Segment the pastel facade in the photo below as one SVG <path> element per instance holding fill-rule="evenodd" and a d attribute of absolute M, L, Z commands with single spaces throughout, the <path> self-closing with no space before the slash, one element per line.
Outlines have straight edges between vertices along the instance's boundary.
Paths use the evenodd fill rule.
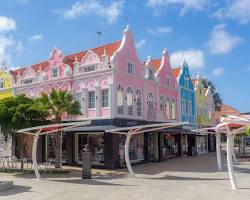
<path fill-rule="evenodd" d="M 184 61 L 181 68 L 179 68 L 173 69 L 173 73 L 175 74 L 177 80 L 179 91 L 179 121 L 188 122 L 193 125 L 196 123 L 196 119 L 195 100 L 195 95 L 194 88 L 190 74 L 188 65 L 186 61 Z"/>
<path fill-rule="evenodd" d="M 206 102 L 207 112 L 208 112 L 207 116 L 207 120 L 205 124 L 208 126 L 215 126 L 216 124 L 216 123 L 215 106 L 212 91 L 211 93 L 211 88 L 209 87 L 205 89 Z"/>
<path fill-rule="evenodd" d="M 206 91 L 204 87 L 203 88 L 202 78 L 200 74 L 198 74 L 196 79 L 193 80 L 193 82 L 195 94 L 196 104 L 195 102 L 196 116 L 196 120 L 197 126 L 203 126 L 207 124 L 207 115 L 208 117 L 207 105 L 205 93 Z"/>
<path fill-rule="evenodd" d="M 119 136 L 104 132 L 113 127 L 128 126 L 152 123 L 153 122 L 167 122 L 178 121 L 179 105 L 179 91 L 177 81 L 171 70 L 169 56 L 165 48 L 163 51 L 160 59 L 152 59 L 149 57 L 145 63 L 141 62 L 137 54 L 132 34 L 128 27 L 124 30 L 122 40 L 85 51 L 69 55 L 65 55 L 57 48 L 53 49 L 47 61 L 20 69 L 14 71 L 14 91 L 16 95 L 21 94 L 25 94 L 31 97 L 36 97 L 40 96 L 42 92 L 49 93 L 52 88 L 66 90 L 72 93 L 75 99 L 79 101 L 82 111 L 82 115 L 73 118 L 65 115 L 62 119 L 66 121 L 91 119 L 93 124 L 89 127 L 82 127 L 63 135 L 63 160 L 69 164 L 76 163 L 81 163 L 81 151 L 85 143 L 89 142 L 93 148 L 94 159 L 93 164 L 98 165 L 104 165 L 109 168 L 113 168 L 121 164 L 124 158 L 124 137 Z M 180 129 L 173 130 L 172 128 L 171 132 L 152 134 L 151 133 L 134 136 L 131 142 L 131 156 L 132 162 L 163 160 L 170 157 L 174 157 L 181 154 L 181 146 L 176 142 L 180 140 Z M 54 157 L 52 136 L 46 136 L 40 140 L 41 149 L 39 153 L 40 159 L 47 160 Z M 174 137 L 170 136 L 175 132 Z"/>
<path fill-rule="evenodd" d="M 3 64 L 2 68 L 0 70 L 0 100 L 4 99 L 5 98 L 11 97 L 13 95 L 12 82 L 13 82 L 12 75 L 9 73 L 5 64 Z"/>

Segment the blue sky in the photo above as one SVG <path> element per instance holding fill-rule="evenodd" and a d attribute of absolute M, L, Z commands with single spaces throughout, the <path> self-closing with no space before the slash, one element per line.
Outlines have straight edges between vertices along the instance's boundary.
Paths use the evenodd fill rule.
<path fill-rule="evenodd" d="M 6 59 L 11 69 L 20 66 L 26 66 L 47 59 L 51 51 L 55 46 L 59 48 L 66 54 L 83 50 L 97 46 L 98 41 L 96 32 L 100 30 L 103 34 L 100 43 L 104 44 L 121 39 L 123 30 L 126 24 L 126 17 L 134 36 L 140 58 L 144 60 L 149 56 L 156 58 L 160 57 L 162 51 L 165 46 L 171 56 L 171 61 L 173 66 L 179 65 L 183 56 L 188 62 L 194 78 L 199 71 L 204 76 L 213 81 L 222 97 L 224 102 L 244 112 L 250 112 L 250 89 L 249 85 L 250 69 L 250 40 L 250 0 L 244 0 L 144 0 L 120 0 L 114 1 L 105 0 L 0 0 L 0 61 Z"/>

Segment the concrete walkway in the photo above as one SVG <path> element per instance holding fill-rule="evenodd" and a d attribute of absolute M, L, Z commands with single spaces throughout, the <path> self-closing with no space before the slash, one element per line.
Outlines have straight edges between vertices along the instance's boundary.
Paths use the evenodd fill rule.
<path fill-rule="evenodd" d="M 126 170 L 108 171 L 110 170 L 94 170 L 94 178 L 91 180 L 80 180 L 81 172 L 76 170 L 69 174 L 65 175 L 47 175 L 46 179 L 39 181 L 34 179 L 33 175 L 13 177 L 5 174 L 0 174 L 1 179 L 9 180 L 12 179 L 15 185 L 13 189 L 0 193 L 0 200 L 4 199 L 19 200 L 36 199 L 34 200 L 57 199 L 64 200 L 68 199 L 73 200 L 83 199 L 90 200 L 128 200 L 191 200 L 206 200 L 217 199 L 226 200 L 235 199 L 246 200 L 250 199 L 250 161 L 242 159 L 240 165 L 235 166 L 237 181 L 240 189 L 236 191 L 232 191 L 228 177 L 227 170 L 227 166 L 224 165 L 224 172 L 217 172 L 215 154 L 207 154 L 197 157 L 186 157 L 174 159 L 159 163 L 150 163 L 134 166 L 133 167 L 137 174 L 137 178 L 128 178 L 126 175 Z"/>

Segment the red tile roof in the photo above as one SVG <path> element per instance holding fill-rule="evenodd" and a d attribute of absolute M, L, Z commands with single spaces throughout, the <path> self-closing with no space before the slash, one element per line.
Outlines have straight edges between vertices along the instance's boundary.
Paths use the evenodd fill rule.
<path fill-rule="evenodd" d="M 93 51 L 101 58 L 101 57 L 103 54 L 105 49 L 109 59 L 116 51 L 120 46 L 121 44 L 121 40 L 115 42 L 91 49 Z M 70 54 L 71 55 L 66 55 L 65 58 L 64 62 L 69 64 L 72 68 L 73 66 L 73 61 L 74 63 L 76 56 L 79 62 L 86 54 L 89 50 L 86 50 L 81 52 Z M 29 66 L 31 67 L 36 71 L 38 71 L 41 67 L 41 70 L 45 70 L 49 65 L 49 61 L 45 61 L 43 62 Z M 18 74 L 18 73 L 22 74 L 28 67 L 24 67 L 16 70 L 13 70 L 12 73 L 14 76 Z"/>
<path fill-rule="evenodd" d="M 197 80 L 196 79 L 192 79 L 193 86 L 195 86 L 195 84 Z"/>
<path fill-rule="evenodd" d="M 161 63 L 161 59 L 154 59 L 156 60 L 151 60 L 153 68 L 157 71 L 160 67 Z"/>
<path fill-rule="evenodd" d="M 176 78 L 179 77 L 180 73 L 180 69 L 182 68 L 174 68 L 176 69 L 172 69 L 172 72 L 173 74 Z"/>

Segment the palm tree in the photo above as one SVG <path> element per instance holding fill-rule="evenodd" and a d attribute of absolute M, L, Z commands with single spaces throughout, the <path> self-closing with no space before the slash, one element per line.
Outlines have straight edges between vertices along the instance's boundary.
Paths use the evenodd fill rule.
<path fill-rule="evenodd" d="M 62 121 L 62 117 L 67 114 L 68 115 L 73 115 L 71 116 L 79 115 L 81 114 L 79 102 L 74 100 L 72 94 L 66 91 L 52 89 L 51 93 L 49 95 L 45 93 L 42 93 L 40 98 L 37 99 L 37 105 L 43 109 L 41 110 L 47 110 L 48 112 L 48 117 L 55 123 L 61 123 Z M 60 132 L 59 132 L 54 135 L 55 161 L 55 167 L 60 169 L 61 165 L 61 136 Z"/>

